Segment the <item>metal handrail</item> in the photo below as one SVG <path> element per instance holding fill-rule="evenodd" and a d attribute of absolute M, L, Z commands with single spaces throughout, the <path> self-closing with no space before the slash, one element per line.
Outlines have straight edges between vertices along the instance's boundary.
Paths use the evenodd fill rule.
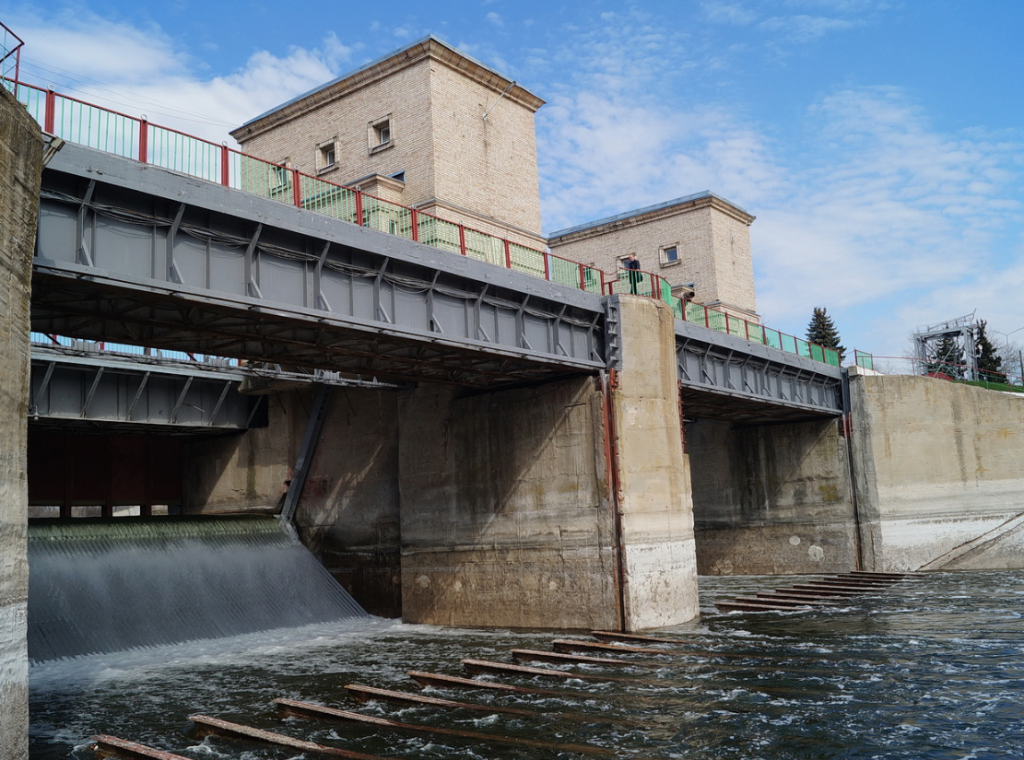
<path fill-rule="evenodd" d="M 581 290 L 602 294 L 631 293 L 663 301 L 673 308 L 676 318 L 837 367 L 840 363 L 838 352 L 712 308 L 679 299 L 671 293 L 671 285 L 659 275 L 641 270 L 621 270 L 611 277 L 601 269 L 533 248 L 370 195 L 358 189 L 307 174 L 285 164 L 274 163 L 221 144 L 110 109 L 4 76 L 4 81 L 13 83 L 15 95 L 47 133 L 75 143 L 182 173 L 231 188 L 402 237 Z M 635 287 L 626 272 L 639 272 L 642 287 Z"/>

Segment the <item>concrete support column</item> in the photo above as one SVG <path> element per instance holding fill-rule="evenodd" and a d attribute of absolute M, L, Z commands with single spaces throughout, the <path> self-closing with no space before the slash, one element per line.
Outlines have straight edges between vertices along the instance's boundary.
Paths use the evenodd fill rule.
<path fill-rule="evenodd" d="M 614 375 L 611 392 L 613 461 L 616 474 L 616 494 L 622 585 L 623 626 L 630 631 L 677 625 L 699 616 L 696 561 L 689 464 L 683 453 L 675 356 L 674 314 L 667 305 L 647 298 L 620 297 L 618 303 L 621 332 L 621 365 Z"/>
<path fill-rule="evenodd" d="M 28 758 L 27 549 L 27 410 L 30 366 L 29 313 L 32 257 L 37 224 L 38 202 L 42 162 L 43 139 L 37 124 L 4 88 L 0 86 L 0 356 L 4 357 L 0 365 L 0 756 L 13 760 Z"/>
<path fill-rule="evenodd" d="M 614 516 L 608 498 L 603 433 L 604 399 L 598 378 L 584 377 L 517 389 L 479 393 L 425 383 L 402 397 L 399 409 L 400 429 L 399 459 L 401 511 L 403 619 L 407 622 L 462 626 L 570 628 L 617 627 L 619 622 Z"/>

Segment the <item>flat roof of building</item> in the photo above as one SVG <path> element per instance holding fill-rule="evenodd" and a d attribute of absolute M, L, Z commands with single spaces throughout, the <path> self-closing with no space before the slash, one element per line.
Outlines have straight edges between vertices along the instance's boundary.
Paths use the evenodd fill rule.
<path fill-rule="evenodd" d="M 514 82 L 492 68 L 468 55 L 432 34 L 430 34 L 376 59 L 274 107 L 242 124 L 238 129 L 246 127 L 328 88 L 383 64 L 418 46 L 433 42 L 447 49 L 466 61 L 486 71 L 509 84 L 514 84 L 527 95 L 543 104 L 544 101 L 533 93 Z"/>
<path fill-rule="evenodd" d="M 730 206 L 748 216 L 753 216 L 740 206 L 708 190 L 642 208 L 618 214 L 554 232 L 548 235 L 549 239 L 569 235 L 621 221 L 668 209 L 675 206 L 706 198 L 716 199 Z"/>

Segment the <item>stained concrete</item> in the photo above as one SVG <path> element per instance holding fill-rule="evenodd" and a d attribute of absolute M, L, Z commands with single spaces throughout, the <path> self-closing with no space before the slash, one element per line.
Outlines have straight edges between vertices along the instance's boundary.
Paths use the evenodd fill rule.
<path fill-rule="evenodd" d="M 855 372 L 851 380 L 855 467 L 862 535 L 867 569 L 883 571 L 958 569 L 1017 569 L 1024 565 L 1024 394 L 1001 393 L 927 377 L 867 375 Z"/>
<path fill-rule="evenodd" d="M 768 425 L 745 425 L 700 418 L 687 426 L 686 437 L 691 466 L 699 574 L 706 575 L 814 574 L 844 572 L 857 567 L 857 536 L 846 439 L 840 435 L 840 425 L 834 420 Z"/>
<path fill-rule="evenodd" d="M 619 625 L 613 522 L 603 454 L 603 397 L 599 380 L 588 377 L 505 391 L 467 395 L 454 388 L 425 384 L 400 398 L 400 459 L 403 619 L 408 622 L 461 626 L 580 628 Z"/>
<path fill-rule="evenodd" d="M 684 623 L 699 616 L 694 526 L 690 486 L 690 465 L 683 453 L 678 387 L 676 378 L 674 316 L 668 305 L 649 299 L 625 296 L 619 298 L 622 360 L 612 392 L 614 464 L 616 469 L 623 584 L 623 624 L 626 630 L 635 631 Z"/>
<path fill-rule="evenodd" d="M 10 760 L 28 758 L 27 552 L 27 412 L 30 362 L 29 315 L 32 258 L 37 224 L 39 185 L 42 171 L 43 139 L 37 124 L 4 88 L 0 86 L 0 356 L 4 357 L 0 365 L 0 757 Z"/>
<path fill-rule="evenodd" d="M 396 392 L 337 387 L 332 391 L 322 432 L 293 521 L 303 542 L 340 583 L 372 614 L 395 618 L 402 613 L 399 568 L 398 432 Z M 187 456 L 185 511 L 190 513 L 277 512 L 281 508 L 291 480 L 314 401 L 314 388 L 267 390 L 268 426 L 238 435 L 191 443 Z"/>

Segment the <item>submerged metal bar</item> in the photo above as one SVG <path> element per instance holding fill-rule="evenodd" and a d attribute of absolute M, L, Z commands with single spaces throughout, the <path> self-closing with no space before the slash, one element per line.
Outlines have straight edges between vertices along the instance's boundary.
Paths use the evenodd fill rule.
<path fill-rule="evenodd" d="M 511 653 L 516 662 L 544 662 L 566 664 L 583 664 L 600 665 L 616 667 L 664 667 L 664 663 L 648 661 L 635 661 L 597 657 L 585 655 L 522 649 L 512 649 Z"/>
<path fill-rule="evenodd" d="M 92 751 L 102 758 L 118 758 L 122 760 L 190 760 L 183 756 L 169 752 L 155 749 L 145 745 L 108 735 L 97 735 L 92 737 Z"/>
<path fill-rule="evenodd" d="M 413 670 L 407 672 L 407 675 L 420 685 L 438 688 L 452 688 L 477 689 L 509 693 L 554 696 L 563 697 L 572 696 L 572 693 L 523 687 L 494 681 L 483 681 L 451 675 L 431 673 Z"/>
<path fill-rule="evenodd" d="M 391 720 L 288 699 L 275 699 L 274 702 L 282 713 L 289 716 L 317 719 L 337 719 L 367 725 L 418 733 L 424 733 L 446 737 L 540 749 L 604 756 L 613 756 L 617 750 L 589 745 L 555 743 L 476 732 L 411 724 Z"/>
<path fill-rule="evenodd" d="M 217 735 L 226 737 L 257 741 L 304 751 L 359 760 L 382 760 L 380 757 L 319 744 L 310 741 L 292 738 L 285 735 L 202 715 L 189 715 L 189 720 L 196 724 L 196 730 L 199 735 Z"/>
<path fill-rule="evenodd" d="M 366 702 L 378 700 L 401 704 L 410 704 L 457 709 L 462 709 L 492 713 L 499 713 L 530 717 L 536 717 L 541 714 L 535 711 L 513 708 L 462 702 L 410 693 L 390 690 L 356 684 L 348 684 L 343 687 L 348 691 L 350 697 L 361 702 Z"/>

